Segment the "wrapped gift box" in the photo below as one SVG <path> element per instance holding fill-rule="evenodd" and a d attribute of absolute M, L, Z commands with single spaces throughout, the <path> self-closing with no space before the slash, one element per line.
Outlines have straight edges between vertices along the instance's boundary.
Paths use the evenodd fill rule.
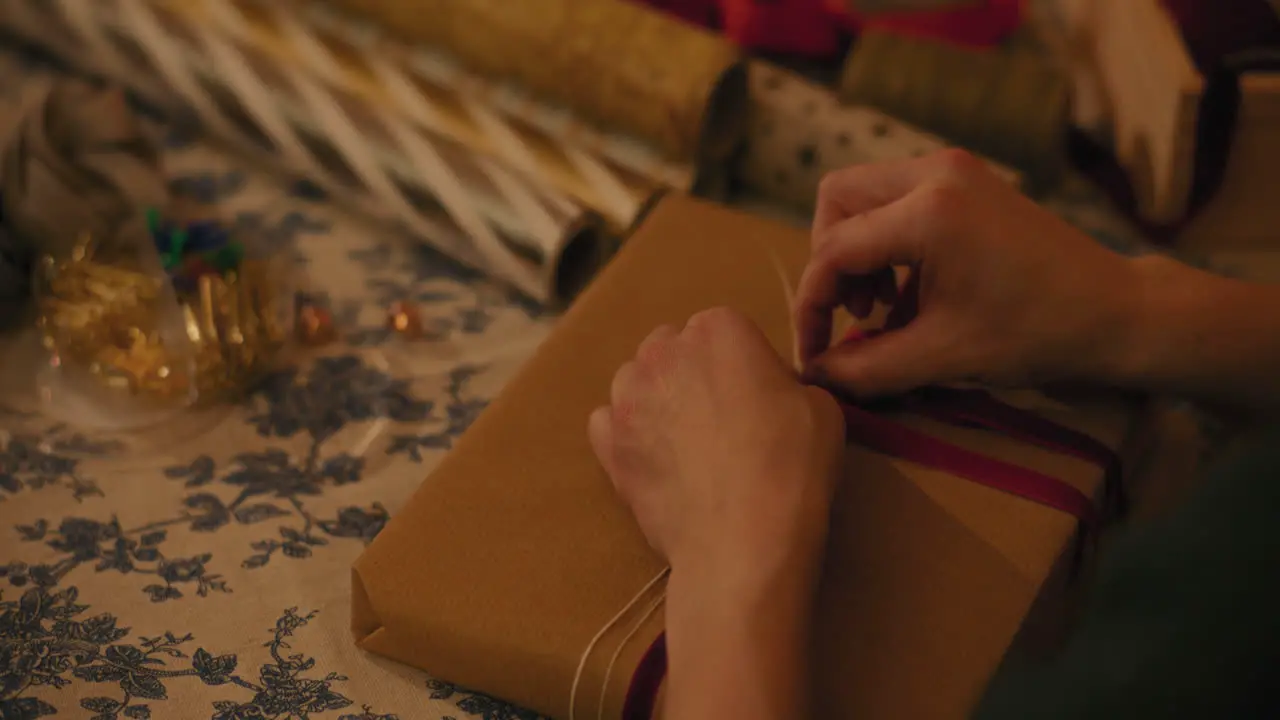
<path fill-rule="evenodd" d="M 789 312 L 776 263 L 795 282 L 809 253 L 806 233 L 679 195 L 663 198 L 620 253 L 571 308 L 542 346 L 359 559 L 353 572 L 353 632 L 364 649 L 557 718 L 569 718 L 571 689 L 582 661 L 575 717 L 595 719 L 602 695 L 605 718 L 630 717 L 648 704 L 654 669 L 661 670 L 662 614 L 644 615 L 659 587 L 638 602 L 583 656 L 594 638 L 662 569 L 592 455 L 584 429 L 589 411 L 607 401 L 612 374 L 656 325 L 679 323 L 706 307 L 731 305 L 758 322 L 780 353 L 792 348 Z M 952 474 L 871 451 L 854 436 L 849 447 L 848 481 L 837 500 L 819 614 L 818 680 L 823 718 L 962 718 L 1015 640 L 1048 623 L 1024 622 L 1033 608 L 1051 608 L 1073 564 L 1080 526 L 1073 516 Z M 1105 476 L 1100 466 L 985 430 L 895 413 L 891 421 L 990 458 L 1048 474 L 1100 500 Z M 1119 449 L 1135 424 L 1131 404 L 1112 397 L 1058 402 L 1036 392 L 1001 398 Z"/>

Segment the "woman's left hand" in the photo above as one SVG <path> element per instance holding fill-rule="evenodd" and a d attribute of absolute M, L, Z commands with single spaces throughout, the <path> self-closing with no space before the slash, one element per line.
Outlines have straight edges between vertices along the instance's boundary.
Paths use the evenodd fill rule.
<path fill-rule="evenodd" d="M 791 573 L 821 556 L 830 502 L 843 457 L 843 419 L 837 404 L 825 391 L 803 385 L 754 324 L 737 312 L 718 308 L 695 315 L 684 328 L 659 327 L 638 348 L 635 359 L 619 369 L 612 385 L 611 404 L 592 413 L 588 431 L 595 452 L 653 547 L 668 559 L 675 578 L 684 574 L 735 586 L 769 580 L 769 573 Z"/>

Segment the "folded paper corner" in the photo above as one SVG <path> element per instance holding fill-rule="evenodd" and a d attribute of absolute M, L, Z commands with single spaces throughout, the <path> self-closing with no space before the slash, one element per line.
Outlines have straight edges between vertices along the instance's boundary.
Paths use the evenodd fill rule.
<path fill-rule="evenodd" d="M 351 631 L 356 645 L 364 649 L 369 638 L 382 628 L 382 621 L 372 604 L 363 580 L 357 567 L 351 567 Z"/>

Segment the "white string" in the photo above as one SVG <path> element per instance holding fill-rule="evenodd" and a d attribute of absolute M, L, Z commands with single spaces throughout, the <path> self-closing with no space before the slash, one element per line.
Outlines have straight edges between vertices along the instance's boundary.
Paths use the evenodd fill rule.
<path fill-rule="evenodd" d="M 586 665 L 593 651 L 603 637 L 627 615 L 643 598 L 646 594 L 665 579 L 671 570 L 668 565 L 652 579 L 612 618 L 600 629 L 587 645 L 580 658 L 571 687 L 569 711 L 569 720 L 575 720 L 576 700 L 579 687 L 583 677 Z M 633 636 L 634 632 L 623 640 L 623 644 Z M 652 608 L 649 613 L 653 612 Z"/>
<path fill-rule="evenodd" d="M 798 332 L 795 321 L 794 310 L 795 292 L 784 263 L 774 247 L 761 239 L 758 244 L 764 249 L 777 276 L 785 299 L 789 330 L 791 338 L 791 361 L 796 374 L 802 373 L 802 369 L 800 357 Z"/>
<path fill-rule="evenodd" d="M 607 664 L 601 688 L 597 716 L 597 720 L 603 720 L 609 685 L 612 673 L 623 651 L 663 603 L 666 598 L 666 589 L 652 602 L 625 637 L 621 641 Z"/>

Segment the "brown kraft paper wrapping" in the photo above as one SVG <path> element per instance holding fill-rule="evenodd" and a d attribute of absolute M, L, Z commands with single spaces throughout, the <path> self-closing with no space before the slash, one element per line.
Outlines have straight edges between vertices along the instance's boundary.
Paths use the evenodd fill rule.
<path fill-rule="evenodd" d="M 540 97 L 564 105 L 607 128 L 638 137 L 677 159 L 724 159 L 742 137 L 741 116 L 745 101 L 745 73 L 737 50 L 727 40 L 629 0 L 349 0 L 330 0 L 329 4 L 374 21 L 409 40 L 442 48 L 481 74 L 516 81 Z"/>
<path fill-rule="evenodd" d="M 803 211 L 812 210 L 821 178 L 829 172 L 853 165 L 923 156 L 950 146 L 947 142 L 870 107 L 840 104 L 833 92 L 781 68 L 757 61 L 749 66 L 750 100 L 747 143 L 737 170 L 738 180 L 749 190 Z M 1013 183 L 1021 183 L 1017 172 L 992 162 L 989 166 Z"/>
<path fill-rule="evenodd" d="M 359 559 L 353 569 L 353 630 L 360 647 L 557 718 L 567 718 L 575 669 L 593 637 L 662 569 L 591 453 L 584 429 L 588 412 L 607 401 L 612 375 L 656 325 L 681 323 L 709 306 L 731 305 L 757 322 L 780 353 L 791 352 L 789 311 L 770 254 L 775 253 L 794 283 L 809 251 L 805 232 L 674 194 L 662 200 L 614 260 L 570 309 L 540 349 Z M 1078 527 L 1071 516 L 954 476 L 866 451 L 855 444 L 848 449 L 850 479 L 838 496 L 817 623 L 818 718 L 961 718 L 967 713 L 1056 568 L 1068 564 Z M 588 657 L 577 698 L 577 717 L 594 718 L 609 657 L 621 649 L 604 696 L 604 717 L 618 718 L 637 663 L 662 630 L 661 612 L 642 622 L 651 592 L 605 634 Z M 900 422 L 995 458 L 1053 475 L 1097 498 L 1103 478 L 1098 467 L 988 433 L 902 417 Z M 1035 392 L 1003 398 L 1116 447 L 1128 436 L 1134 416 L 1126 403 L 1099 399 L 1067 407 Z"/>

